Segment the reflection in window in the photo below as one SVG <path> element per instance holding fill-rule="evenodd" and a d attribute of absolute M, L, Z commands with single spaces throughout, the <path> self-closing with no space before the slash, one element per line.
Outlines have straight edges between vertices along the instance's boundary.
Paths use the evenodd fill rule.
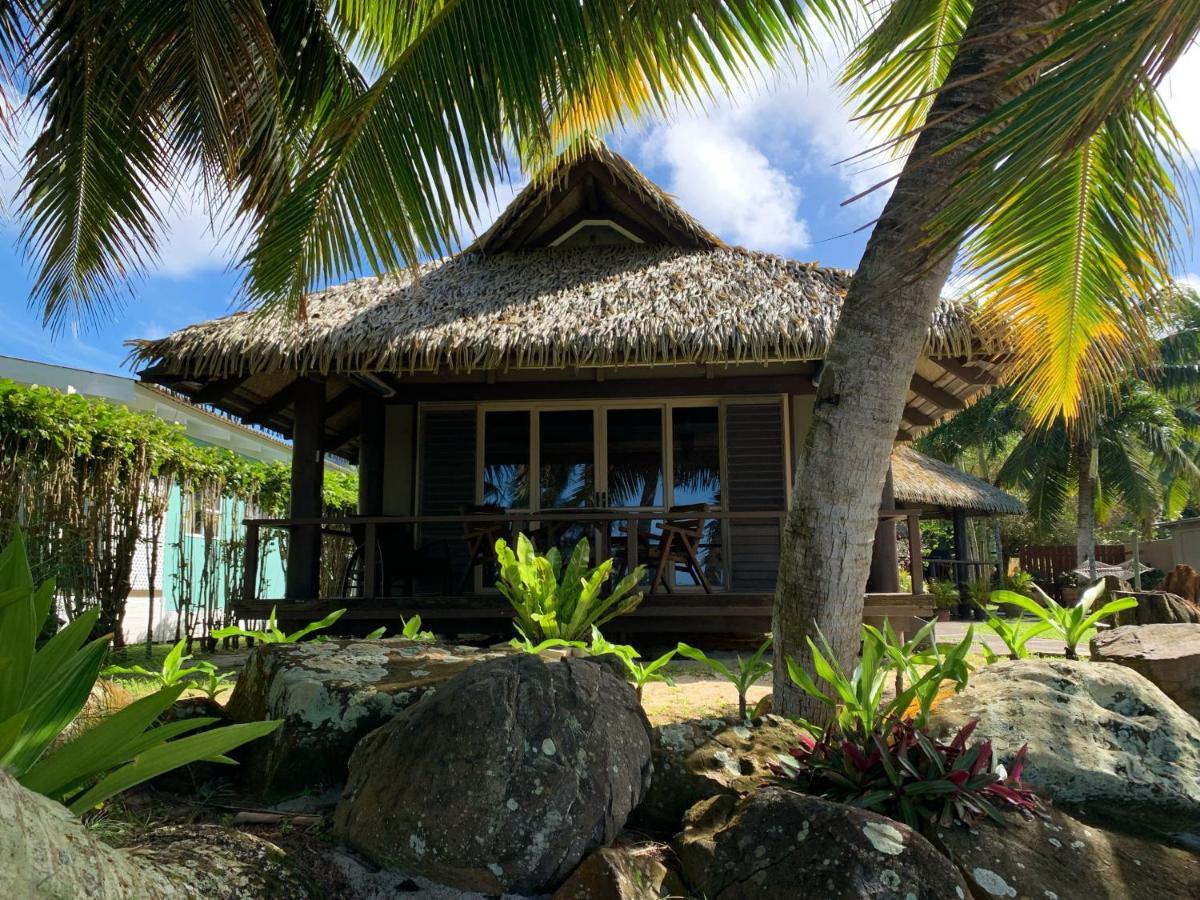
<path fill-rule="evenodd" d="M 615 507 L 660 507 L 664 501 L 662 430 L 662 409 L 609 409 L 606 414 L 608 470 L 608 505 Z"/>
<path fill-rule="evenodd" d="M 720 509 L 721 501 L 719 411 L 716 406 L 678 407 L 671 410 L 673 453 L 673 512 L 680 507 L 703 505 Z M 703 535 L 698 554 L 705 576 L 711 585 L 717 586 L 725 583 L 722 544 L 723 529 L 721 520 L 711 519 L 705 521 Z M 689 573 L 679 572 L 675 574 L 676 586 L 692 586 L 698 583 Z"/>
<path fill-rule="evenodd" d="M 529 496 L 530 415 L 528 411 L 490 411 L 485 414 L 484 437 L 483 503 L 507 508 L 524 509 L 529 508 Z"/>
<path fill-rule="evenodd" d="M 543 411 L 539 413 L 540 447 L 540 509 L 580 508 L 592 505 L 595 489 L 593 411 L 587 410 Z"/>

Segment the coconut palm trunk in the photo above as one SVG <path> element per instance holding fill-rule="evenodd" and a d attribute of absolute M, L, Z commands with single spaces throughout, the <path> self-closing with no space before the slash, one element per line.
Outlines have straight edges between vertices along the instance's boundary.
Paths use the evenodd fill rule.
<path fill-rule="evenodd" d="M 1077 567 L 1087 567 L 1089 560 L 1095 559 L 1095 484 L 1091 471 L 1092 441 L 1081 441 L 1074 449 L 1078 487 L 1077 492 L 1077 514 L 1076 518 L 1077 540 Z"/>
<path fill-rule="evenodd" d="M 945 84 L 931 106 L 927 122 L 872 233 L 845 300 L 838 331 L 827 353 L 818 388 L 813 421 L 800 453 L 792 505 L 784 532 L 774 611 L 774 705 L 781 714 L 817 718 L 822 710 L 787 679 L 786 658 L 811 668 L 811 656 L 804 638 L 821 633 L 843 665 L 850 667 L 857 654 L 865 588 L 882 489 L 909 384 L 954 259 L 944 248 L 935 255 L 929 248 L 925 226 L 952 190 L 962 165 L 982 137 L 945 149 L 1021 87 L 1010 76 L 1015 67 L 1049 44 L 1048 34 L 1032 30 L 1064 12 L 1066 0 L 979 0 Z"/>

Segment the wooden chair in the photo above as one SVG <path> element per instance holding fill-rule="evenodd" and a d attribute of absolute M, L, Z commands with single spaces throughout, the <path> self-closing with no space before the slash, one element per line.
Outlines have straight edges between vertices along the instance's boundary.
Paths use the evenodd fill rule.
<path fill-rule="evenodd" d="M 458 588 L 458 593 L 462 594 L 473 576 L 476 567 L 496 562 L 495 543 L 502 538 L 512 543 L 511 525 L 506 508 L 495 505 L 465 505 L 461 509 L 463 515 L 477 515 L 482 519 L 464 523 L 464 536 L 468 549 L 468 559 L 464 573 Z M 481 518 L 495 515 L 495 518 Z"/>
<path fill-rule="evenodd" d="M 648 592 L 653 593 L 660 584 L 670 593 L 672 589 L 667 574 L 668 570 L 690 574 L 704 589 L 705 593 L 712 594 L 712 588 L 704 572 L 699 557 L 700 546 L 704 539 L 705 519 L 702 514 L 710 509 L 706 503 L 671 507 L 668 511 L 669 517 L 684 513 L 701 513 L 698 517 L 681 519 L 669 518 L 661 525 L 661 532 L 655 535 L 647 550 L 647 562 L 655 566 L 655 574 Z"/>

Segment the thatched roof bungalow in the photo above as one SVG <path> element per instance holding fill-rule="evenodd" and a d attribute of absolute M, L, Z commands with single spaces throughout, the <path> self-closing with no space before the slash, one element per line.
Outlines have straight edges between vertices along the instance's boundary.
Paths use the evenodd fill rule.
<path fill-rule="evenodd" d="M 320 454 L 332 452 L 358 459 L 361 477 L 360 519 L 342 525 L 359 549 L 342 587 L 364 597 L 363 617 L 384 598 L 403 598 L 388 608 L 437 616 L 438 611 L 499 608 L 489 591 L 489 541 L 517 526 L 559 545 L 586 534 L 623 561 L 652 563 L 655 595 L 699 593 L 688 605 L 645 603 L 647 625 L 670 606 L 695 612 L 701 600 L 719 611 L 715 627 L 728 626 L 734 606 L 754 607 L 773 591 L 780 518 L 786 509 L 796 448 L 807 429 L 823 356 L 833 334 L 850 273 L 725 245 L 624 159 L 595 142 L 522 191 L 484 235 L 463 252 L 404 273 L 359 279 L 310 294 L 303 321 L 286 312 L 232 315 L 182 329 L 161 339 L 131 341 L 142 377 L 294 439 L 293 546 L 288 598 L 318 609 L 316 504 Z M 904 408 L 899 445 L 952 413 L 997 379 L 996 345 L 979 331 L 968 306 L 947 299 L 936 314 Z M 950 508 L 944 501 L 985 502 L 987 493 L 961 473 L 902 449 L 895 468 L 895 497 L 915 508 Z M 976 513 L 1006 511 L 998 491 Z M 249 613 L 272 602 L 248 593 L 242 608 Z M 691 528 L 668 542 L 664 522 Z"/>

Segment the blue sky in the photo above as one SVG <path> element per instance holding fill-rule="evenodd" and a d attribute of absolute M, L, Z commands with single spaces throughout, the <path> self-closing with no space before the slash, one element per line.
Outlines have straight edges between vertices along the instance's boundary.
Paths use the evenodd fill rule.
<path fill-rule="evenodd" d="M 854 267 L 870 231 L 865 230 L 887 196 L 883 190 L 846 207 L 841 202 L 885 177 L 892 169 L 875 161 L 837 166 L 837 162 L 872 146 L 872 138 L 850 123 L 839 93 L 827 75 L 780 74 L 700 113 L 685 113 L 611 136 L 611 144 L 679 199 L 685 208 L 730 243 L 833 266 Z M 95 323 L 79 325 L 56 335 L 46 331 L 28 301 L 31 279 L 16 242 L 17 228 L 9 219 L 0 223 L 0 281 L 6 288 L 0 301 L 0 353 L 106 372 L 125 373 L 123 340 L 134 337 L 158 337 L 176 328 L 230 312 L 240 276 L 228 268 L 233 252 L 210 225 L 202 202 L 182 194 L 174 198 L 171 222 L 156 269 L 134 285 L 124 304 Z M 1193 50 L 1180 64 L 1165 89 L 1166 99 L 1192 150 L 1200 155 L 1200 51 Z M 1179 275 L 1200 284 L 1200 242 L 1184 248 Z M 500 188 L 491 209 L 476 223 L 480 231 L 523 184 L 519 178 Z M 9 195 L 17 180 L 11 169 L 0 174 L 0 188 Z"/>

